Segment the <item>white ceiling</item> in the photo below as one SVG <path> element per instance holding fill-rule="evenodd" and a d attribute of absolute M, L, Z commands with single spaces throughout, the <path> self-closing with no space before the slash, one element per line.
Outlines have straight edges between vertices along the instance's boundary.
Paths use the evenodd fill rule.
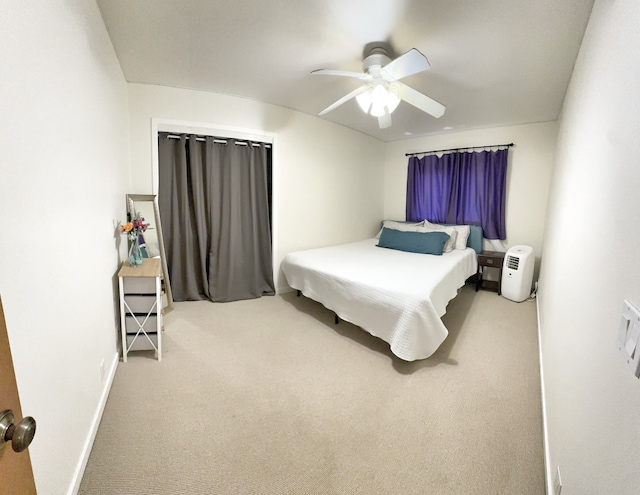
<path fill-rule="evenodd" d="M 556 121 L 594 0 L 201 0 L 97 0 L 127 81 L 203 90 L 245 97 L 314 115 L 361 84 L 357 79 L 329 76 L 310 76 L 311 71 L 319 68 L 360 71 L 367 43 L 388 42 L 396 57 L 415 47 L 428 57 L 432 69 L 403 79 L 406 84 L 447 106 L 444 116 L 436 119 L 403 102 L 392 115 L 393 126 L 380 130 L 376 118 L 364 114 L 353 99 L 322 118 L 389 142 L 414 136 L 545 121 Z"/>

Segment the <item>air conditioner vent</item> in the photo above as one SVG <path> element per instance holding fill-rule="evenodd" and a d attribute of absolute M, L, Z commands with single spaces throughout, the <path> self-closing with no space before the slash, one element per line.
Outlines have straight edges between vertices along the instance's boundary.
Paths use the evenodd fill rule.
<path fill-rule="evenodd" d="M 519 257 L 509 256 L 508 257 L 507 264 L 507 268 L 514 270 L 518 270 L 519 262 Z"/>

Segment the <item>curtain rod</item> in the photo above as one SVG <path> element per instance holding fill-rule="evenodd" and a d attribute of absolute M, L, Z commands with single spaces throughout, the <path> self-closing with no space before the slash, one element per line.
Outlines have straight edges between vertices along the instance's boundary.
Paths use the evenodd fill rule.
<path fill-rule="evenodd" d="M 510 147 L 514 146 L 514 143 L 509 143 L 507 144 L 492 145 L 482 146 L 477 146 L 456 148 L 439 150 L 426 151 L 410 153 L 405 153 L 405 156 L 413 156 L 423 154 L 444 152 L 448 152 L 461 151 L 465 150 L 486 148 L 503 147 Z"/>
<path fill-rule="evenodd" d="M 236 140 L 235 145 L 246 146 L 250 144 L 255 147 L 259 147 L 262 144 L 267 148 L 269 148 L 272 146 L 270 144 L 266 143 L 260 143 L 260 144 L 247 141 L 240 140 Z M 227 139 L 214 138 L 213 142 L 221 144 L 227 144 Z M 180 135 L 167 134 L 167 139 L 180 139 Z M 202 141 L 202 142 L 206 141 L 205 137 L 196 136 L 196 141 Z M 190 139 L 190 137 L 186 135 L 186 139 Z"/>

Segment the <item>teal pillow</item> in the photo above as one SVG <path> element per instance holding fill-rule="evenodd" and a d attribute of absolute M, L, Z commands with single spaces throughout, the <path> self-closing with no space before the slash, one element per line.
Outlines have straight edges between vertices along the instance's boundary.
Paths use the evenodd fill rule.
<path fill-rule="evenodd" d="M 381 247 L 409 252 L 427 254 L 442 255 L 444 247 L 450 236 L 446 233 L 437 231 L 433 232 L 405 232 L 383 227 L 377 246 Z"/>

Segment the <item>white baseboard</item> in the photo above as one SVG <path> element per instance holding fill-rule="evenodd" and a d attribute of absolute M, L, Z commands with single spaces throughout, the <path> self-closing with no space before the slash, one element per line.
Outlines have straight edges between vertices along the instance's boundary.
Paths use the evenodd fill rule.
<path fill-rule="evenodd" d="M 538 326 L 539 363 L 540 371 L 541 401 L 542 412 L 543 430 L 544 459 L 545 473 L 545 477 L 546 495 L 553 495 L 553 481 L 550 458 L 548 432 L 547 417 L 544 374 L 543 369 L 541 328 L 539 303 L 540 299 L 539 288 L 536 295 L 536 311 Z"/>
<path fill-rule="evenodd" d="M 77 495 L 82 479 L 101 420 L 107 400 L 119 362 L 119 354 L 117 351 L 111 362 L 106 378 L 100 399 L 92 421 L 91 427 L 83 449 L 81 459 L 77 467 L 68 491 L 68 495 Z"/>

